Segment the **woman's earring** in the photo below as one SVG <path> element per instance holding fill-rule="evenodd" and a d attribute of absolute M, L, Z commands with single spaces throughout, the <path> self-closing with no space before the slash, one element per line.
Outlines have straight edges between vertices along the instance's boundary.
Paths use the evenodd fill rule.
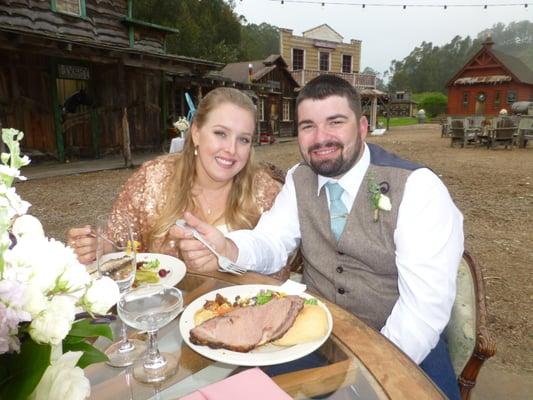
<path fill-rule="evenodd" d="M 195 146 L 194 151 L 194 156 L 197 156 L 198 154 L 198 149 L 197 151 L 198 147 L 199 146 Z"/>

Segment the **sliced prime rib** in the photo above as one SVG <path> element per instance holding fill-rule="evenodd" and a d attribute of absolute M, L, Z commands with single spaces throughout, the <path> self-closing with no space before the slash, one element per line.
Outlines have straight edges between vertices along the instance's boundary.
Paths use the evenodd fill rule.
<path fill-rule="evenodd" d="M 207 320 L 190 331 L 190 339 L 192 343 L 199 345 L 206 345 L 212 348 L 222 348 L 239 352 L 247 352 L 261 345 L 282 337 L 293 324 L 298 314 L 303 307 L 305 301 L 301 297 L 292 295 L 274 299 L 263 305 L 238 308 L 221 316 Z"/>

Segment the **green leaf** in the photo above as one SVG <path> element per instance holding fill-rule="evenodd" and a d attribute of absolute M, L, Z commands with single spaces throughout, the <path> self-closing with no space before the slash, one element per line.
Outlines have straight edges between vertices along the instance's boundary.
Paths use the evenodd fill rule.
<path fill-rule="evenodd" d="M 83 338 L 90 337 L 104 336 L 112 340 L 112 332 L 108 324 L 91 324 L 91 319 L 84 319 L 74 323 L 68 335 L 70 336 L 83 337 Z"/>
<path fill-rule="evenodd" d="M 21 349 L 19 354 L 5 354 L 0 357 L 0 362 L 3 366 L 2 376 L 3 380 L 0 384 L 0 399 L 7 399 L 11 400 L 26 399 L 33 391 L 41 379 L 47 367 L 49 366 L 51 349 L 50 345 L 41 345 L 36 343 L 30 338 L 26 338 L 21 345 Z"/>
<path fill-rule="evenodd" d="M 82 351 L 83 353 L 77 364 L 82 369 L 94 363 L 96 363 L 108 361 L 108 357 L 102 352 L 97 349 L 93 346 L 85 342 L 71 343 L 63 343 L 63 352 L 72 351 Z"/>

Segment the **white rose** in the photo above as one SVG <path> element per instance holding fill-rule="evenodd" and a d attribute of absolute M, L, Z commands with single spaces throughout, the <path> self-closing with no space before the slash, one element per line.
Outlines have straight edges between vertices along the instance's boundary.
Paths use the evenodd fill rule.
<path fill-rule="evenodd" d="M 73 300 L 67 296 L 54 296 L 48 305 L 48 308 L 31 321 L 29 332 L 33 340 L 38 343 L 45 344 L 58 345 L 67 335 L 70 330 L 75 317 L 75 306 Z"/>
<path fill-rule="evenodd" d="M 118 284 L 110 278 L 105 276 L 95 280 L 94 280 L 92 284 L 88 289 L 82 301 L 87 311 L 97 314 L 106 314 L 111 307 L 118 302 L 120 295 Z"/>
<path fill-rule="evenodd" d="M 35 217 L 27 214 L 19 217 L 14 221 L 12 228 L 12 233 L 18 238 L 26 236 L 44 237 L 44 231 L 41 222 Z"/>
<path fill-rule="evenodd" d="M 91 281 L 91 277 L 87 271 L 85 266 L 78 262 L 68 266 L 58 279 L 56 283 L 56 288 L 64 292 L 69 293 L 74 295 L 78 298 L 83 295 L 83 291 L 79 290 L 85 288 Z"/>
<path fill-rule="evenodd" d="M 35 318 L 40 313 L 46 309 L 48 305 L 48 301 L 44 295 L 37 286 L 31 285 L 27 285 L 24 296 L 25 298 L 25 303 L 23 307 L 24 310 L 31 314 L 32 318 Z"/>
<path fill-rule="evenodd" d="M 391 202 L 388 196 L 381 194 L 379 200 L 378 204 L 378 208 L 385 211 L 390 211 L 392 208 Z"/>
<path fill-rule="evenodd" d="M 83 353 L 82 352 L 68 352 L 64 354 L 47 368 L 39 383 L 30 397 L 33 400 L 46 400 L 50 399 L 73 400 L 83 400 L 90 396 L 90 382 L 84 375 L 83 370 L 76 365 Z"/>

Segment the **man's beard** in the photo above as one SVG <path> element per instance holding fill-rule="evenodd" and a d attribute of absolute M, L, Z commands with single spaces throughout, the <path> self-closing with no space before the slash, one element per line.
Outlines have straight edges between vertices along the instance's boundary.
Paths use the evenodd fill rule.
<path fill-rule="evenodd" d="M 360 140 L 357 140 L 355 144 L 354 151 L 346 160 L 344 157 L 344 145 L 339 142 L 318 143 L 312 146 L 307 150 L 309 158 L 309 162 L 308 163 L 314 173 L 327 177 L 337 177 L 343 175 L 355 165 L 360 153 Z M 311 153 L 323 147 L 330 147 L 335 146 L 340 149 L 340 154 L 336 159 L 320 160 L 313 160 Z"/>

